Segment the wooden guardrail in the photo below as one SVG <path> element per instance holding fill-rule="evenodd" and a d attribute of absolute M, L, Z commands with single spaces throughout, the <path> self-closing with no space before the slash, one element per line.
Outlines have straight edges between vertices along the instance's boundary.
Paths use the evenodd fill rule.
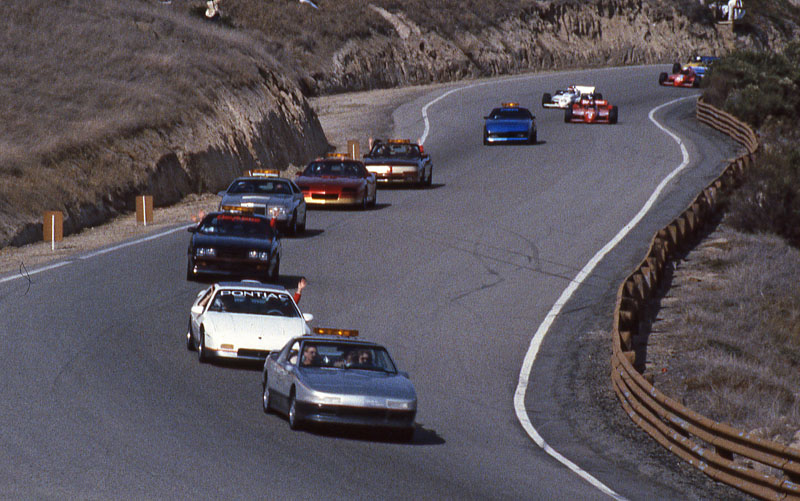
<path fill-rule="evenodd" d="M 718 208 L 720 195 L 734 187 L 743 171 L 751 165 L 759 145 L 757 136 L 748 126 L 730 115 L 698 100 L 697 119 L 727 134 L 745 147 L 747 152 L 731 162 L 721 175 L 703 190 L 682 214 L 654 235 L 645 258 L 620 286 L 616 300 L 613 325 L 612 383 L 624 409 L 635 423 L 666 448 L 713 478 L 762 499 L 800 499 L 800 450 L 752 436 L 745 432 L 702 416 L 660 392 L 641 374 L 644 370 L 643 353 L 636 350 L 641 319 L 646 304 L 656 291 L 672 256 L 691 242 L 708 219 Z M 746 464 L 736 461 L 737 457 L 747 459 Z M 761 467 L 749 466 L 757 462 Z"/>

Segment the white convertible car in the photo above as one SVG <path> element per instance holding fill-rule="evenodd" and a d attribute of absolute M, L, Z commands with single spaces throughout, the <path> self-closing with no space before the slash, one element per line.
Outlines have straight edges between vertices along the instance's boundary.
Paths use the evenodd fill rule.
<path fill-rule="evenodd" d="M 602 95 L 595 92 L 595 87 L 589 86 L 571 85 L 565 90 L 557 90 L 554 94 L 546 93 L 543 94 L 542 103 L 543 108 L 554 108 L 565 109 L 569 107 L 574 103 L 579 101 L 582 96 L 593 95 L 595 99 L 602 99 Z"/>
<path fill-rule="evenodd" d="M 271 351 L 279 350 L 293 337 L 312 333 L 307 323 L 313 321 L 313 314 L 301 313 L 292 295 L 283 286 L 264 284 L 250 279 L 240 282 L 229 282 L 217 283 L 199 293 L 191 309 L 188 331 L 186 335 L 187 349 L 198 351 L 198 357 L 201 363 L 216 358 L 263 361 Z"/>

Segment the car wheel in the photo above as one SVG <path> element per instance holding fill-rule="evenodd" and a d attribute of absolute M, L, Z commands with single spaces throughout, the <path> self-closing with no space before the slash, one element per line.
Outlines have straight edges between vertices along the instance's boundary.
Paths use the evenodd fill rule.
<path fill-rule="evenodd" d="M 266 377 L 263 384 L 262 399 L 262 406 L 264 414 L 270 414 L 272 411 L 271 401 L 269 389 L 267 384 Z"/>
<path fill-rule="evenodd" d="M 372 199 L 370 203 L 370 207 L 372 208 L 376 207 L 377 201 L 377 189 L 375 189 L 373 195 Z"/>
<path fill-rule="evenodd" d="M 360 210 L 366 210 L 368 207 L 368 194 L 366 188 L 360 204 L 359 205 Z"/>
<path fill-rule="evenodd" d="M 569 123 L 571 121 L 572 117 L 572 108 L 571 106 L 565 109 L 564 121 L 565 123 Z"/>
<path fill-rule="evenodd" d="M 658 82 L 663 85 L 666 81 L 668 77 L 667 73 L 665 72 L 663 72 L 659 74 Z"/>
<path fill-rule="evenodd" d="M 538 131 L 534 130 L 531 135 L 529 139 L 529 144 L 536 144 L 537 142 L 537 132 Z"/>
<path fill-rule="evenodd" d="M 542 104 L 543 108 L 544 106 L 552 101 L 552 97 L 550 93 L 544 93 L 542 99 Z"/>
<path fill-rule="evenodd" d="M 300 233 L 304 233 L 306 229 L 307 216 L 307 212 L 305 212 L 304 215 L 302 223 L 299 223 L 297 227 L 297 231 Z"/>
<path fill-rule="evenodd" d="M 486 130 L 484 128 L 483 139 L 483 144 L 485 145 L 489 145 L 490 143 L 488 139 L 488 135 Z"/>
<path fill-rule="evenodd" d="M 426 180 L 426 186 L 431 186 L 432 184 L 432 180 L 433 170 L 432 165 L 429 170 L 428 176 Z"/>
<path fill-rule="evenodd" d="M 609 110 L 609 122 L 612 124 L 616 124 L 618 120 L 618 108 L 615 106 Z"/>
<path fill-rule="evenodd" d="M 673 64 L 672 69 L 672 73 L 675 74 L 680 72 L 682 68 L 680 64 L 676 62 L 676 63 Z"/>
<path fill-rule="evenodd" d="M 288 229 L 289 234 L 293 235 L 297 235 L 298 230 L 297 211 L 293 212 L 292 218 L 289 224 Z"/>
<path fill-rule="evenodd" d="M 201 326 L 198 345 L 197 344 L 198 359 L 200 363 L 204 363 L 208 362 L 209 358 L 207 350 L 205 344 L 205 337 L 203 328 Z"/>
<path fill-rule="evenodd" d="M 194 279 L 193 268 L 193 264 L 191 259 L 190 257 L 187 261 L 186 280 L 189 281 L 193 281 Z"/>
<path fill-rule="evenodd" d="M 192 351 L 194 351 L 196 348 L 192 335 L 191 324 L 191 320 L 190 318 L 186 336 L 186 342 L 187 350 Z"/>
<path fill-rule="evenodd" d="M 298 419 L 296 407 L 296 400 L 293 389 L 291 393 L 287 416 L 290 428 L 293 430 L 298 430 L 302 427 L 299 419 Z"/>
<path fill-rule="evenodd" d="M 279 278 L 280 272 L 280 256 L 276 256 L 274 259 L 274 265 L 272 269 L 269 274 L 269 278 L 273 280 L 275 280 Z"/>
<path fill-rule="evenodd" d="M 693 82 L 693 87 L 697 88 L 698 87 L 700 86 L 701 81 L 701 77 L 697 76 L 696 76 Z"/>

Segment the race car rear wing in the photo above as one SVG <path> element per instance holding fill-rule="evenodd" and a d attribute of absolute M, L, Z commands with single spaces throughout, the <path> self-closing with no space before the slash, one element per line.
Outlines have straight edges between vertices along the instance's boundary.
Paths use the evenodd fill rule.
<path fill-rule="evenodd" d="M 592 86 L 579 86 L 577 85 L 573 87 L 582 95 L 587 94 L 594 94 L 596 89 L 596 87 Z"/>

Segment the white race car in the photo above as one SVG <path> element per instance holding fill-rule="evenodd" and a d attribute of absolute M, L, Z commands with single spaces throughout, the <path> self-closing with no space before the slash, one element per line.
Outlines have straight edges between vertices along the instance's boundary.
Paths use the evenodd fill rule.
<path fill-rule="evenodd" d="M 595 99 L 602 100 L 602 95 L 595 92 L 595 87 L 591 86 L 583 86 L 573 85 L 564 90 L 557 90 L 554 94 L 546 93 L 543 94 L 542 103 L 543 108 L 556 108 L 565 109 L 569 107 L 574 103 L 579 101 L 582 96 L 593 95 Z"/>
<path fill-rule="evenodd" d="M 294 336 L 310 334 L 311 330 L 307 323 L 313 320 L 311 313 L 301 313 L 292 295 L 283 286 L 263 284 L 253 280 L 217 283 L 199 293 L 191 309 L 188 331 L 186 335 L 187 349 L 198 351 L 198 359 L 203 362 L 216 358 L 263 361 L 273 350 L 279 350 Z"/>

